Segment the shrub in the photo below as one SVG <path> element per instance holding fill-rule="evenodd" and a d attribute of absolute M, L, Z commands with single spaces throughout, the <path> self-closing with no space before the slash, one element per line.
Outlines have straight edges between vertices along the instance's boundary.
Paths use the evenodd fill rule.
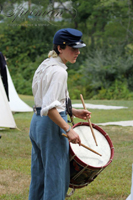
<path fill-rule="evenodd" d="M 127 87 L 127 83 L 126 80 L 122 82 L 123 81 L 115 80 L 115 82 L 107 89 L 103 88 L 100 90 L 98 91 L 100 92 L 91 99 L 109 99 L 107 100 L 112 99 L 124 99 L 129 100 L 133 99 L 133 93 L 131 93 Z"/>
<path fill-rule="evenodd" d="M 133 78 L 132 80 L 133 74 L 133 55 L 128 55 L 123 52 L 122 47 L 118 46 L 120 47 L 115 47 L 114 51 L 112 51 L 112 49 L 97 50 L 93 52 L 89 53 L 89 55 L 85 62 L 84 73 L 84 77 L 86 81 L 91 87 L 88 87 L 86 91 L 91 94 L 93 95 L 95 94 L 104 95 L 104 99 L 105 98 L 105 94 L 108 92 L 108 99 L 114 97 L 112 98 L 117 98 L 114 96 L 119 96 L 119 91 L 116 91 L 117 87 L 117 81 L 122 84 L 123 88 L 122 92 L 126 90 L 124 90 L 123 79 L 127 91 L 129 92 L 127 93 L 133 92 Z M 116 93 L 114 95 L 112 94 L 111 93 Z M 109 95 L 108 89 L 110 91 Z M 113 88 L 113 89 L 110 88 L 114 87 Z"/>

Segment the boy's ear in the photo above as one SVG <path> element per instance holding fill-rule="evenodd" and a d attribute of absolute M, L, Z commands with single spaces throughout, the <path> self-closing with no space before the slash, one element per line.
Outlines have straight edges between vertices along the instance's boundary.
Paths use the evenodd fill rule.
<path fill-rule="evenodd" d="M 62 50 L 59 44 L 57 47 L 57 48 L 60 54 L 61 52 L 62 54 Z"/>

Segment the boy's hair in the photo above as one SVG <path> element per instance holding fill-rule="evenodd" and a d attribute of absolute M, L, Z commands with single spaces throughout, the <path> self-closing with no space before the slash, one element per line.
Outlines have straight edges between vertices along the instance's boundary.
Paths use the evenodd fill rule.
<path fill-rule="evenodd" d="M 56 44 L 54 44 L 53 47 L 53 49 L 57 54 L 58 55 L 61 53 L 59 52 L 57 47 L 59 46 Z M 61 49 L 65 49 L 66 48 L 66 44 L 61 44 L 63 45 L 59 45 Z"/>

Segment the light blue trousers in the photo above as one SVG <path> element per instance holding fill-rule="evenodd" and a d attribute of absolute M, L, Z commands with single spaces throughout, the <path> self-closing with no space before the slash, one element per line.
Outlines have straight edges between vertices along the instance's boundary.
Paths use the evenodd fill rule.
<path fill-rule="evenodd" d="M 70 177 L 69 154 L 69 144 L 68 139 L 62 136 L 61 133 L 64 131 L 58 126 L 47 116 L 40 117 L 42 116 L 34 114 L 31 123 L 29 135 L 32 143 L 31 167 L 31 181 L 29 195 L 29 200 L 64 200 L 69 186 L 70 181 Z M 61 112 L 60 114 L 65 121 L 67 121 L 67 116 L 65 112 Z"/>

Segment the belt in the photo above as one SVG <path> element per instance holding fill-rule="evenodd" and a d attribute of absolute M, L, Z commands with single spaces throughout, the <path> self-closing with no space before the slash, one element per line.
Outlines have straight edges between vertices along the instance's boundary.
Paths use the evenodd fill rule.
<path fill-rule="evenodd" d="M 40 115 L 41 107 L 39 107 L 33 106 L 33 110 L 36 115 Z"/>
<path fill-rule="evenodd" d="M 33 111 L 36 115 L 40 115 L 40 112 L 42 108 L 40 107 L 33 106 Z M 65 112 L 63 111 L 61 112 L 58 113 L 61 114 Z M 67 114 L 66 110 L 65 113 Z"/>

